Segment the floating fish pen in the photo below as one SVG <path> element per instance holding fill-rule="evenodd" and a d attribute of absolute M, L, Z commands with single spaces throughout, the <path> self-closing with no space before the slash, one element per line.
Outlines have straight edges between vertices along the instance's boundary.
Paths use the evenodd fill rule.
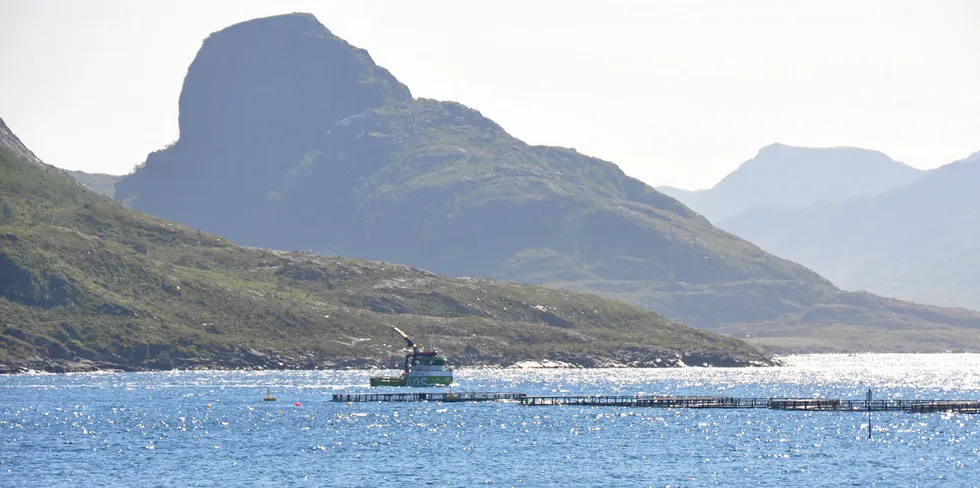
<path fill-rule="evenodd" d="M 829 410 L 833 411 L 846 410 L 852 410 L 843 406 L 851 406 L 839 399 L 817 398 L 774 398 L 768 400 L 768 404 L 767 408 L 778 410 Z M 858 401 L 858 403 L 865 407 L 860 410 L 866 411 L 868 403 L 865 401 Z"/>
<path fill-rule="evenodd" d="M 653 396 L 649 395 L 531 396 L 517 392 L 413 392 L 409 393 L 371 393 L 333 394 L 333 402 L 466 402 L 513 401 L 528 406 L 555 406 L 659 408 L 744 409 L 762 409 L 792 411 L 888 412 L 927 413 L 946 412 L 953 413 L 980 414 L 980 400 L 848 400 L 829 398 L 748 398 L 717 396 Z"/>
<path fill-rule="evenodd" d="M 765 399 L 755 398 L 745 398 L 714 396 L 637 396 L 637 407 L 670 408 L 736 408 L 740 409 L 761 408 L 767 408 Z"/>
<path fill-rule="evenodd" d="M 344 394 L 333 394 L 332 399 L 336 402 L 415 402 L 428 401 L 453 402 L 473 402 L 519 400 L 527 395 L 523 393 L 511 392 L 409 392 L 405 393 L 366 393 Z"/>
<path fill-rule="evenodd" d="M 536 406 L 547 406 L 551 405 L 570 406 L 613 406 L 636 407 L 683 408 L 764 408 L 765 398 L 760 402 L 755 399 L 742 399 L 731 397 L 699 396 L 597 396 L 526 396 L 519 400 L 523 405 Z"/>
<path fill-rule="evenodd" d="M 942 412 L 980 414 L 980 400 L 846 400 L 830 398 L 748 398 L 709 396 L 669 396 L 665 397 L 641 396 L 526 396 L 519 401 L 525 405 L 536 406 L 606 406 L 668 408 L 756 409 L 799 411 L 899 412 L 914 413 L 929 413 Z"/>
<path fill-rule="evenodd" d="M 936 401 L 898 401 L 903 411 L 907 412 L 922 413 L 945 412 L 980 414 L 980 401 L 942 400 Z"/>
<path fill-rule="evenodd" d="M 872 401 L 862 400 L 818 399 L 787 399 L 771 399 L 769 408 L 780 410 L 809 410 L 820 411 L 889 412 L 924 413 L 946 412 L 980 414 L 980 401 L 976 400 L 876 400 Z"/>

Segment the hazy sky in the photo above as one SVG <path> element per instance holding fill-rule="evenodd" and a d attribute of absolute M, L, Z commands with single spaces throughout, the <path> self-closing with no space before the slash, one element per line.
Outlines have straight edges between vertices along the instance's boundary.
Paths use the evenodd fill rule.
<path fill-rule="evenodd" d="M 367 51 L 419 96 L 458 101 L 483 112 L 514 135 L 531 143 L 568 146 L 613 162 L 650 184 L 697 188 L 710 186 L 766 145 L 775 142 L 806 146 L 855 146 L 878 149 L 915 167 L 932 168 L 980 150 L 980 1 L 698 0 L 613 2 L 531 1 L 144 1 L 0 0 L 0 116 L 45 162 L 65 168 L 122 174 L 177 137 L 177 102 L 184 75 L 203 39 L 211 32 L 251 18 L 295 11 L 311 12 L 334 33 Z"/>

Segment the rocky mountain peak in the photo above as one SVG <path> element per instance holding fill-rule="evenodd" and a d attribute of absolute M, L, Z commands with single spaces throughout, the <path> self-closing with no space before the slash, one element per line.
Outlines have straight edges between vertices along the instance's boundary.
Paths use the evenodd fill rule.
<path fill-rule="evenodd" d="M 47 167 L 36 155 L 23 144 L 20 140 L 9 128 L 0 117 L 0 147 L 8 150 L 12 152 L 16 155 L 38 166 Z"/>
<path fill-rule="evenodd" d="M 409 89 L 383 68 L 377 66 L 366 51 L 353 46 L 333 34 L 311 14 L 295 13 L 255 19 L 233 25 L 212 34 L 204 42 L 186 75 L 179 102 L 180 143 L 213 147 L 267 145 L 270 139 L 286 143 L 304 140 L 323 132 L 336 121 L 374 107 L 413 99 Z"/>

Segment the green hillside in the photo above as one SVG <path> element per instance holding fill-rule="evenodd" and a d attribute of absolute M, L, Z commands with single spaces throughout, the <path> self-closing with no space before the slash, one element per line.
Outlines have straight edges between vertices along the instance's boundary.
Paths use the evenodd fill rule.
<path fill-rule="evenodd" d="M 456 364 L 509 364 L 517 361 L 551 359 L 587 366 L 608 364 L 671 365 L 680 357 L 688 362 L 724 365 L 766 364 L 767 358 L 744 343 L 666 320 L 648 311 L 592 296 L 477 279 L 450 279 L 400 265 L 240 247 L 214 236 L 135 212 L 76 183 L 67 173 L 28 159 L 8 148 L 0 148 L 0 372 L 31 368 L 59 371 L 101 368 L 156 369 L 203 367 L 236 367 L 295 368 L 393 365 L 402 343 L 385 324 L 401 326 L 419 339 L 446 352 Z"/>

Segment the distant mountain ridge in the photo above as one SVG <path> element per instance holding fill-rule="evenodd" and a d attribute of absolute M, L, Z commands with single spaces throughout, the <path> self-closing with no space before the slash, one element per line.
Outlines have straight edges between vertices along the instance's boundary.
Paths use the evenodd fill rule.
<path fill-rule="evenodd" d="M 893 160 L 881 152 L 851 147 L 813 148 L 795 147 L 777 143 L 762 148 L 755 157 L 747 161 L 710 189 L 691 191 L 668 187 L 661 187 L 664 192 L 678 199 L 716 224 L 757 206 L 798 207 L 839 201 L 861 196 L 869 196 L 913 183 L 923 176 L 926 172 Z"/>
<path fill-rule="evenodd" d="M 710 190 L 690 191 L 668 187 L 659 188 L 710 218 L 718 226 L 756 244 L 771 253 L 806 265 L 845 289 L 860 289 L 920 302 L 980 309 L 980 291 L 975 273 L 978 250 L 974 236 L 977 227 L 966 217 L 971 211 L 975 196 L 961 184 L 977 175 L 968 173 L 978 155 L 931 171 L 914 170 L 877 152 L 850 148 L 807 149 L 776 145 L 761 149 L 758 156 L 743 165 Z M 800 172 L 801 161 L 810 161 L 808 170 Z"/>
<path fill-rule="evenodd" d="M 120 180 L 122 176 L 97 173 L 88 173 L 80 171 L 68 171 L 68 173 L 80 183 L 99 194 L 112 198 L 115 193 L 115 183 Z"/>
<path fill-rule="evenodd" d="M 914 183 L 873 196 L 799 209 L 779 208 L 758 208 L 721 222 L 721 226 L 762 246 L 773 253 L 804 263 L 826 274 L 845 288 L 864 289 L 912 300 L 980 309 L 980 222 L 976 217 L 980 209 L 980 197 L 974 189 L 974 182 L 980 181 L 980 152 L 964 159 L 938 168 Z"/>
<path fill-rule="evenodd" d="M 809 269 L 774 256 L 718 228 L 677 201 L 624 174 L 615 164 L 564 148 L 527 145 L 477 111 L 457 103 L 412 98 L 410 92 L 366 53 L 333 35 L 310 15 L 296 14 L 258 19 L 232 26 L 209 36 L 189 69 L 181 96 L 180 139 L 172 146 L 150 154 L 144 164 L 116 184 L 116 198 L 137 209 L 251 245 L 405 263 L 450 276 L 482 276 L 594 293 L 646 307 L 678 321 L 760 339 L 769 344 L 795 348 L 882 349 L 945 349 L 963 347 L 962 333 L 980 325 L 980 316 L 961 311 L 919 306 L 841 291 Z M 855 328 L 865 328 L 867 333 L 848 335 Z"/>

